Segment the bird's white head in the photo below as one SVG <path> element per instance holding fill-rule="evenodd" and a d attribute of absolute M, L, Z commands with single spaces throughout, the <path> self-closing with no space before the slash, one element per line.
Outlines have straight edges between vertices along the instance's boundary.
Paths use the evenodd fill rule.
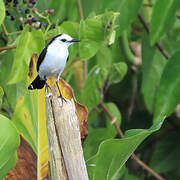
<path fill-rule="evenodd" d="M 53 38 L 51 42 L 55 41 L 63 45 L 64 46 L 69 47 L 71 45 L 76 42 L 80 42 L 80 40 L 74 39 L 70 36 L 67 34 L 61 34 Z"/>

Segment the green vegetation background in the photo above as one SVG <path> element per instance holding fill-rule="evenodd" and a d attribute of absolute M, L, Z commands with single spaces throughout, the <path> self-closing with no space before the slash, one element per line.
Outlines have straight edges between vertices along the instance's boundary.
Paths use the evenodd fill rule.
<path fill-rule="evenodd" d="M 180 104 L 180 17 L 179 12 L 180 0 L 82 0 L 82 11 L 76 0 L 64 0 L 54 1 L 40 0 L 36 2 L 35 6 L 39 14 L 39 21 L 47 23 L 39 29 L 31 25 L 26 25 L 24 29 L 19 31 L 21 14 L 11 7 L 11 13 L 15 16 L 15 20 L 11 21 L 9 16 L 5 16 L 5 3 L 0 0 L 0 127 L 0 180 L 15 166 L 17 159 L 16 149 L 18 148 L 20 133 L 27 140 L 38 157 L 37 138 L 37 107 L 34 102 L 35 95 L 27 90 L 28 82 L 29 63 L 32 55 L 35 53 L 39 54 L 50 39 L 57 34 L 66 33 L 75 38 L 80 38 L 82 42 L 70 48 L 70 57 L 65 70 L 62 76 L 73 88 L 78 101 L 88 107 L 89 113 L 89 134 L 83 145 L 86 162 L 90 179 L 121 179 L 125 180 L 154 179 L 152 175 L 145 171 L 133 161 L 128 159 L 135 150 L 138 157 L 156 172 L 168 180 L 180 179 L 180 146 L 179 142 L 180 128 L 180 108 L 176 105 Z M 29 122 L 28 127 L 20 113 L 27 111 Z M 51 8 L 55 9 L 53 14 L 40 16 L 45 10 Z M 125 133 L 124 138 L 121 139 L 113 122 Z M 26 7 L 21 0 L 19 5 L 24 11 Z M 143 26 L 144 21 L 148 24 L 148 29 Z M 16 104 L 23 98 L 23 103 Z M 32 9 L 29 14 L 33 14 Z"/>

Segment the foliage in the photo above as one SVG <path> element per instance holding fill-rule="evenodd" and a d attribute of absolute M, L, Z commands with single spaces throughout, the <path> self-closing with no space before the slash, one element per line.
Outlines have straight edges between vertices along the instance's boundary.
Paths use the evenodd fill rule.
<path fill-rule="evenodd" d="M 66 0 L 54 1 L 38 0 L 33 8 L 25 0 L 16 5 L 14 1 L 8 4 L 6 0 L 0 0 L 0 106 L 0 179 L 4 177 L 16 164 L 17 157 L 16 150 L 19 144 L 20 135 L 29 143 L 38 157 L 38 179 L 45 178 L 48 172 L 48 156 L 46 135 L 44 90 L 29 92 L 27 88 L 29 84 L 36 75 L 34 68 L 38 57 L 34 54 L 39 54 L 52 37 L 61 33 L 66 33 L 77 39 L 81 39 L 81 42 L 70 47 L 70 56 L 62 76 L 73 88 L 76 97 L 80 103 L 88 107 L 89 113 L 89 118 L 88 122 L 89 134 L 83 145 L 86 162 L 90 179 L 153 179 L 152 175 L 136 166 L 130 161 L 125 165 L 132 153 L 136 150 L 140 159 L 145 162 L 154 170 L 163 175 L 167 179 L 179 179 L 178 153 L 179 149 L 178 142 L 180 125 L 177 105 L 180 104 L 180 27 L 179 13 L 180 0 L 98 0 L 82 0 L 83 16 L 76 0 Z M 125 135 L 120 139 L 121 134 L 113 126 L 120 127 Z M 149 28 L 144 27 L 146 21 Z M 163 55 L 164 50 L 169 57 Z M 140 13 L 143 19 L 140 18 Z"/>
<path fill-rule="evenodd" d="M 0 156 L 1 161 L 0 168 L 0 178 L 1 180 L 16 163 L 17 159 L 17 155 L 16 150 L 19 145 L 19 136 L 17 131 L 15 127 L 11 121 L 9 119 L 2 115 L 0 115 L 0 125 L 1 123 L 0 130 L 0 147 L 1 151 Z M 9 133 L 6 133 L 7 132 Z"/>

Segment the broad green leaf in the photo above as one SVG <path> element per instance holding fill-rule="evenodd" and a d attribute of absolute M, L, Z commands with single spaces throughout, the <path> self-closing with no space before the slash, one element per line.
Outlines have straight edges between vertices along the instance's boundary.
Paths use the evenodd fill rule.
<path fill-rule="evenodd" d="M 120 12 L 120 16 L 118 18 L 119 29 L 118 31 L 121 35 L 123 31 L 127 29 L 131 22 L 133 21 L 137 14 L 139 9 L 140 9 L 142 2 L 142 0 L 115 0 L 111 1 L 107 0 L 103 0 L 99 2 L 100 4 L 100 11 L 101 13 L 105 11 L 105 10 L 109 10 L 116 11 Z"/>
<path fill-rule="evenodd" d="M 2 168 L 0 168 L 0 179 L 4 178 L 2 177 L 5 176 L 7 174 L 8 174 L 9 171 L 14 167 L 15 167 L 16 163 L 18 159 L 17 153 L 15 150 L 14 155 L 13 153 L 11 157 L 9 157 L 9 158 Z"/>
<path fill-rule="evenodd" d="M 100 88 L 108 74 L 108 70 L 104 68 L 102 68 L 97 65 L 93 67 L 89 73 L 82 92 L 82 99 L 83 103 L 87 106 L 89 111 L 93 110 L 91 109 L 93 108 L 100 103 L 102 96 L 101 98 L 100 92 Z"/>
<path fill-rule="evenodd" d="M 4 86 L 4 90 L 6 93 L 8 102 L 11 106 L 12 109 L 14 109 L 18 100 L 24 95 L 27 90 L 26 83 L 25 81 L 21 81 L 15 84 L 9 85 Z"/>
<path fill-rule="evenodd" d="M 0 125 L 1 123 L 0 130 L 0 179 L 2 179 L 9 171 L 11 169 L 15 166 L 17 158 L 16 155 L 16 149 L 18 148 L 20 141 L 20 139 L 17 131 L 15 127 L 11 121 L 9 119 L 2 115 L 0 115 Z"/>
<path fill-rule="evenodd" d="M 151 161 L 150 166 L 150 167 L 158 173 L 163 173 L 174 170 L 179 167 L 180 158 L 179 154 L 180 150 L 179 138 L 180 134 L 174 133 L 173 134 L 169 134 L 168 136 L 163 138 L 163 139 L 156 144 L 155 149 L 153 152 Z"/>
<path fill-rule="evenodd" d="M 90 179 L 92 180 L 105 179 L 109 180 L 115 178 L 121 169 L 124 164 L 142 141 L 152 133 L 160 128 L 162 124 L 164 119 L 162 119 L 161 123 L 157 124 L 154 124 L 150 129 L 146 130 L 140 129 L 136 129 L 127 131 L 124 138 L 122 139 L 111 139 L 103 141 L 100 145 L 97 154 L 91 158 L 87 161 L 87 165 Z"/>
<path fill-rule="evenodd" d="M 3 22 L 5 17 L 5 8 L 3 0 L 0 0 L 0 13 L 1 11 L 0 16 L 0 26 Z"/>
<path fill-rule="evenodd" d="M 82 60 L 92 58 L 90 57 L 94 56 L 99 49 L 104 39 L 104 33 L 102 24 L 101 20 L 100 20 L 93 18 L 89 18 L 84 21 L 81 21 L 80 26 L 80 38 L 82 41 L 79 46 L 80 50 L 80 56 Z"/>
<path fill-rule="evenodd" d="M 121 180 L 139 180 L 141 179 L 133 175 L 127 173 Z"/>
<path fill-rule="evenodd" d="M 95 16 L 92 18 L 88 18 L 80 23 L 80 38 L 82 41 L 79 45 L 80 57 L 82 60 L 91 58 L 91 57 L 95 55 L 102 45 L 103 43 L 105 44 L 109 44 L 114 42 L 114 38 L 111 37 L 115 36 L 115 34 L 113 35 L 115 28 L 115 21 L 117 17 L 119 14 L 118 13 L 110 12 L 106 12 L 106 13 L 96 16 Z"/>
<path fill-rule="evenodd" d="M 130 175 L 127 168 L 125 168 L 125 164 L 121 169 L 120 172 L 120 174 L 123 168 L 123 175 L 122 173 L 123 177 L 122 175 L 121 179 L 117 179 L 113 178 L 113 180 L 139 180 L 141 179 L 131 174 Z"/>
<path fill-rule="evenodd" d="M 28 73 L 29 69 L 29 64 L 31 56 L 35 53 L 40 54 L 40 53 L 44 47 L 44 39 L 43 34 L 41 31 L 35 30 L 37 31 L 28 32 L 28 27 L 24 29 L 24 30 L 20 36 L 17 46 L 16 50 L 15 57 L 13 64 L 12 70 L 11 72 L 10 79 L 8 82 L 8 84 L 13 84 L 18 82 L 22 80 L 27 78 Z"/>
<path fill-rule="evenodd" d="M 94 41 L 88 40 L 90 39 L 84 39 L 86 40 L 82 40 L 80 43 L 80 57 L 82 60 L 86 60 L 90 58 L 96 54 L 99 49 L 100 45 L 100 44 Z"/>
<path fill-rule="evenodd" d="M 54 29 L 50 29 L 52 30 L 48 31 L 48 36 L 51 37 L 58 35 L 62 33 L 66 33 L 73 37 L 74 38 L 78 38 L 79 28 L 79 23 L 70 21 L 67 21 L 63 22 L 60 26 L 56 26 L 56 28 Z"/>
<path fill-rule="evenodd" d="M 7 83 L 7 79 L 8 79 L 10 75 L 13 62 L 13 57 L 14 53 L 13 52 L 15 51 L 11 50 L 7 50 L 9 51 L 6 51 L 0 54 L 1 63 L 0 64 L 0 70 L 1 68 L 0 75 L 0 84 L 4 89 L 4 87 Z"/>
<path fill-rule="evenodd" d="M 121 169 L 112 179 L 113 180 L 123 180 L 124 177 L 128 172 L 127 168 L 126 168 L 124 164 Z"/>
<path fill-rule="evenodd" d="M 99 114 L 91 112 L 88 118 L 88 123 L 90 120 L 88 135 L 83 145 L 84 149 L 85 160 L 92 156 L 96 153 L 101 142 L 110 138 L 114 138 L 117 134 L 117 132 L 107 115 L 105 115 L 105 119 L 101 118 L 102 117 L 97 117 Z M 121 119 L 121 115 L 117 107 L 114 103 L 106 103 L 105 105 L 108 109 L 113 115 L 115 117 L 114 122 L 117 122 L 120 126 Z M 92 122 L 90 121 L 94 121 L 94 123 L 98 123 L 98 120 L 99 121 L 104 121 L 105 125 L 105 127 L 100 128 L 96 128 L 91 124 Z M 103 122 L 99 122 L 100 123 L 102 123 Z"/>
<path fill-rule="evenodd" d="M 79 33 L 79 23 L 76 22 L 66 21 L 62 23 L 60 27 L 60 29 L 62 32 L 63 33 L 67 33 L 68 34 L 74 38 L 80 38 L 78 37 Z"/>
<path fill-rule="evenodd" d="M 37 153 L 37 131 L 38 125 L 37 127 L 38 114 L 37 109 L 38 111 L 37 93 L 35 92 L 31 92 L 31 96 L 28 92 L 26 94 L 19 99 L 17 105 L 16 105 L 14 113 L 12 117 L 12 120 L 19 132 L 23 137 L 31 146 L 35 153 Z"/>
<path fill-rule="evenodd" d="M 151 131 L 145 130 L 139 130 L 138 134 L 136 131 L 135 135 L 129 136 L 131 137 L 126 137 L 122 139 L 113 139 L 107 140 L 101 143 L 99 147 L 99 149 L 96 155 L 88 160 L 87 163 L 88 170 L 89 174 L 91 180 L 105 179 L 109 180 L 114 178 L 119 172 L 122 167 L 129 157 L 137 147 L 147 136 L 151 134 Z"/>
<path fill-rule="evenodd" d="M 18 100 L 25 92 L 27 88 L 25 82 L 21 81 L 15 84 L 9 85 L 7 85 L 7 79 L 9 79 L 13 62 L 13 54 L 14 50 L 9 50 L 0 54 L 0 61 L 1 59 L 0 68 L 0 85 L 3 89 L 6 94 L 8 103 L 9 103 L 12 109 L 14 109 L 16 104 Z"/>
<path fill-rule="evenodd" d="M 162 72 L 167 61 L 162 54 L 158 51 L 156 47 L 151 47 L 150 44 L 147 34 L 145 37 L 144 35 L 142 46 L 142 67 L 143 77 L 141 89 L 142 92 L 144 97 L 144 101 L 146 105 L 148 110 L 152 113 L 153 112 L 153 108 L 155 97 L 156 90 L 159 84 Z"/>
<path fill-rule="evenodd" d="M 125 63 L 121 62 L 119 63 L 117 63 L 113 64 L 113 65 L 109 73 L 108 81 L 110 84 L 113 83 L 119 83 L 124 77 L 127 71 L 127 65 Z"/>
<path fill-rule="evenodd" d="M 111 66 L 112 64 L 112 53 L 110 49 L 111 48 L 106 47 L 108 46 L 103 45 L 100 49 L 96 55 L 96 59 L 99 66 L 106 68 Z"/>
<path fill-rule="evenodd" d="M 85 159 L 88 159 L 97 153 L 98 149 L 99 146 L 101 142 L 110 138 L 114 138 L 114 135 L 112 135 L 112 132 L 106 128 L 92 128 L 94 129 L 90 129 L 92 130 L 88 132 L 88 135 L 83 145 Z"/>
<path fill-rule="evenodd" d="M 4 92 L 1 86 L 0 88 L 0 107 L 1 107 L 3 95 L 4 95 Z"/>
<path fill-rule="evenodd" d="M 155 102 L 154 113 L 154 119 L 155 123 L 157 121 L 159 122 L 163 117 L 168 116 L 173 112 L 177 104 L 180 103 L 180 71 L 179 73 L 180 67 L 180 51 L 176 53 L 168 60 L 168 61 L 164 69 L 160 82 L 160 84 L 157 90 Z"/>
<path fill-rule="evenodd" d="M 154 45 L 161 37 L 171 26 L 176 16 L 176 12 L 179 6 L 179 0 L 157 0 L 153 8 L 152 13 L 152 18 L 150 24 L 150 33 L 151 45 Z"/>

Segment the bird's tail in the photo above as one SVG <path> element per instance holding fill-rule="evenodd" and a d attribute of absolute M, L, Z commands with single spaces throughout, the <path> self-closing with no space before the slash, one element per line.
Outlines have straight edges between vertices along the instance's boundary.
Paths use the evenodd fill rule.
<path fill-rule="evenodd" d="M 46 82 L 45 80 L 41 80 L 38 74 L 37 76 L 34 80 L 29 86 L 28 88 L 29 90 L 38 89 L 42 89 L 44 86 Z"/>

